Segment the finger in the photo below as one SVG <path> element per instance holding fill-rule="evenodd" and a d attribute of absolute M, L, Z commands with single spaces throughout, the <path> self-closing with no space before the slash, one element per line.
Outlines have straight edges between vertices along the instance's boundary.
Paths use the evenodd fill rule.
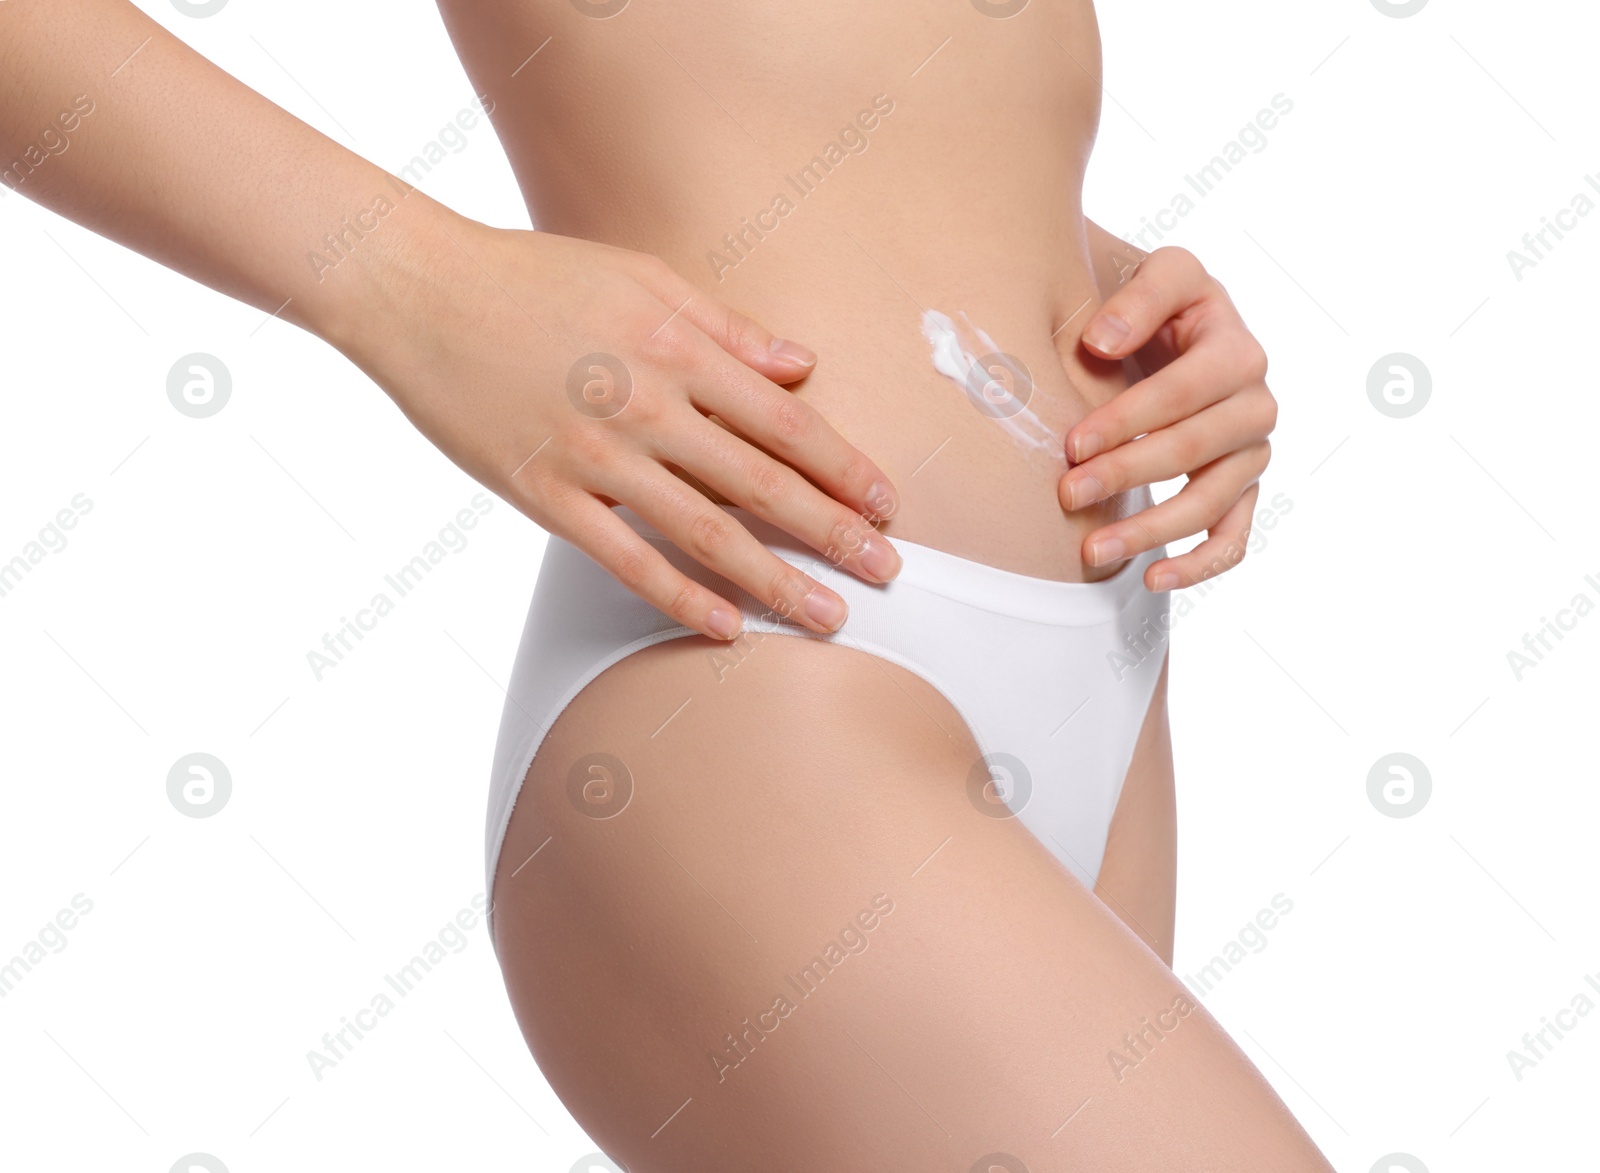
<path fill-rule="evenodd" d="M 742 619 L 739 607 L 683 573 L 612 510 L 588 494 L 579 494 L 547 528 L 584 552 L 632 592 L 680 624 L 717 640 L 732 640 L 741 631 Z"/>
<path fill-rule="evenodd" d="M 642 282 L 669 307 L 672 317 L 683 317 L 730 355 L 778 384 L 792 383 L 810 373 L 817 360 L 816 354 L 800 343 L 776 336 L 764 326 L 694 286 L 657 258 L 648 257 L 643 260 Z"/>
<path fill-rule="evenodd" d="M 866 518 L 827 496 L 793 469 L 775 459 L 731 432 L 708 422 L 687 435 L 657 440 L 671 461 L 723 497 L 806 542 L 836 566 L 843 566 L 871 582 L 889 582 L 899 571 L 903 562 L 888 540 L 876 530 L 876 520 Z"/>
<path fill-rule="evenodd" d="M 703 410 L 714 412 L 735 433 L 804 474 L 833 499 L 857 511 L 871 525 L 896 513 L 899 500 L 887 475 L 862 452 L 843 438 L 810 404 L 734 363 L 715 361 L 709 355 L 698 369 L 701 376 L 690 389 L 690 400 Z"/>
<path fill-rule="evenodd" d="M 1259 401 L 1234 395 L 1179 423 L 1147 434 L 1074 467 L 1062 476 L 1058 493 L 1064 510 L 1077 510 L 1131 488 L 1153 484 L 1195 471 L 1227 454 L 1246 447 L 1266 443 L 1259 427 Z"/>
<path fill-rule="evenodd" d="M 1161 370 L 1133 384 L 1074 424 L 1065 437 L 1066 453 L 1078 464 L 1134 438 L 1172 425 L 1219 401 L 1250 392 L 1252 409 L 1258 412 L 1266 435 L 1276 422 L 1276 406 L 1264 383 L 1267 367 L 1266 352 L 1240 321 L 1233 326 L 1220 321 L 1197 330 L 1189 348 Z"/>
<path fill-rule="evenodd" d="M 1187 484 L 1173 497 L 1087 534 L 1083 544 L 1083 557 L 1086 563 L 1097 566 L 1131 557 L 1146 550 L 1217 527 L 1244 492 L 1257 483 L 1268 462 L 1268 453 L 1251 448 L 1232 453 L 1190 475 Z"/>
<path fill-rule="evenodd" d="M 1105 358 L 1123 358 L 1147 343 L 1165 322 L 1212 294 L 1214 284 L 1196 257 L 1185 249 L 1168 245 L 1149 254 L 1125 284 L 1104 303 L 1085 326 L 1081 341 L 1093 352 Z"/>
<path fill-rule="evenodd" d="M 657 465 L 641 477 L 633 474 L 625 487 L 600 486 L 600 491 L 630 507 L 688 555 L 761 601 L 776 615 L 793 619 L 822 634 L 838 630 L 849 610 L 842 597 L 773 553 L 727 512 Z"/>
<path fill-rule="evenodd" d="M 1191 550 L 1176 557 L 1157 561 L 1145 569 L 1145 586 L 1154 591 L 1165 591 L 1194 585 L 1237 566 L 1246 556 L 1252 516 L 1259 493 L 1259 484 L 1252 484 L 1211 531 L 1210 536 Z"/>

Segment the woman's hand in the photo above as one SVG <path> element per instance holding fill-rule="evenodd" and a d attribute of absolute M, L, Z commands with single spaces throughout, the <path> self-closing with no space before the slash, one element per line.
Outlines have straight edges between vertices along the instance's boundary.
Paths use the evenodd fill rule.
<path fill-rule="evenodd" d="M 586 552 L 642 598 L 692 630 L 727 639 L 740 630 L 739 608 L 684 575 L 609 509 L 620 501 L 651 522 L 672 542 L 773 609 L 818 631 L 836 630 L 847 614 L 843 600 L 766 549 L 706 494 L 717 493 L 819 550 L 833 562 L 881 583 L 895 576 L 901 560 L 874 524 L 897 509 L 889 479 L 804 402 L 781 388 L 809 373 L 815 357 L 723 306 L 646 255 L 551 234 L 493 229 L 466 219 L 314 130 L 218 69 L 126 0 L 87 0 L 68 6 L 0 2 L 0 161 L 34 156 L 20 184 L 23 194 L 170 267 L 327 340 L 372 377 L 421 431 L 461 468 L 543 526 Z M 47 166 L 39 165 L 38 128 L 60 129 Z M 217 143 L 226 144 L 228 166 L 217 166 Z"/>
<path fill-rule="evenodd" d="M 583 550 L 636 594 L 688 628 L 726 640 L 740 630 L 739 607 L 682 573 L 609 508 L 618 502 L 634 510 L 692 557 L 782 614 L 821 632 L 836 630 L 847 615 L 844 599 L 777 556 L 684 478 L 684 473 L 872 582 L 888 581 L 899 571 L 900 559 L 874 525 L 898 506 L 887 476 L 807 404 L 781 387 L 810 373 L 816 356 L 718 302 L 648 255 L 551 233 L 495 229 L 450 213 L 400 267 L 407 277 L 386 282 L 389 304 L 359 314 L 336 344 L 389 393 L 409 419 L 458 465 L 543 527 Z"/>
<path fill-rule="evenodd" d="M 1149 254 L 1122 287 L 1109 297 L 1084 329 L 1083 345 L 1102 358 L 1131 358 L 1146 376 L 1078 422 L 1066 435 L 1066 453 L 1075 465 L 1061 478 L 1062 507 L 1075 510 L 1132 488 L 1187 474 L 1188 483 L 1172 498 L 1086 535 L 1083 559 L 1092 566 L 1115 561 L 1205 530 L 1209 536 L 1185 554 L 1153 563 L 1145 572 L 1145 586 L 1158 592 L 1191 585 L 1235 566 L 1244 557 L 1261 475 L 1271 456 L 1267 438 L 1277 422 L 1277 403 L 1265 383 L 1267 360 L 1264 349 L 1245 326 L 1223 287 L 1184 249 L 1166 246 Z"/>

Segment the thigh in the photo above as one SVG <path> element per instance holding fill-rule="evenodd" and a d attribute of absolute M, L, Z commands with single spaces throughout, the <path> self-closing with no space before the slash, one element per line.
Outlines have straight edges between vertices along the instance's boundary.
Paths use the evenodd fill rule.
<path fill-rule="evenodd" d="M 1168 662 L 1164 662 L 1134 751 L 1109 831 L 1095 892 L 1170 968 L 1172 963 L 1175 919 L 1177 833 L 1173 759 L 1167 705 Z"/>
<path fill-rule="evenodd" d="M 1011 1154 L 1029 1170 L 1330 1169 L 1253 1066 L 1146 946 L 1014 819 L 989 818 L 967 789 L 978 750 L 953 707 L 917 676 L 845 645 L 768 635 L 718 678 L 707 657 L 729 651 L 693 636 L 637 652 L 598 677 L 561 717 L 529 771 L 498 868 L 495 920 L 498 950 L 517 1018 L 546 1077 L 589 1135 L 634 1173 L 912 1169 L 967 1173 L 984 1155 Z"/>

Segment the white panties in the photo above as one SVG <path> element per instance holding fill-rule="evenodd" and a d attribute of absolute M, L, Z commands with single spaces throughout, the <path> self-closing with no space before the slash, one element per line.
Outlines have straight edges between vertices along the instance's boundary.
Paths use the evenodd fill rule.
<path fill-rule="evenodd" d="M 1015 818 L 1090 888 L 1098 876 L 1111 820 L 1164 658 L 1168 632 L 1167 594 L 1151 594 L 1141 582 L 1145 567 L 1166 554 L 1162 547 L 1130 559 L 1112 578 L 1092 583 L 1060 582 L 1016 574 L 890 535 L 903 560 L 902 572 L 889 584 L 871 584 L 833 565 L 799 540 L 736 505 L 722 507 L 777 555 L 842 595 L 850 609 L 842 630 L 825 636 L 775 616 L 765 604 L 691 558 L 630 508 L 618 505 L 613 510 L 687 575 L 740 605 L 746 633 L 729 645 L 729 663 L 736 661 L 741 642 L 768 632 L 836 642 L 869 652 L 915 673 L 941 692 L 964 719 L 983 756 L 968 779 L 968 793 L 981 811 Z M 540 743 L 568 703 L 602 671 L 634 652 L 662 641 L 696 634 L 637 597 L 578 548 L 551 534 L 514 665 L 496 747 L 487 812 L 487 892 L 492 893 L 500 849 L 518 792 Z"/>

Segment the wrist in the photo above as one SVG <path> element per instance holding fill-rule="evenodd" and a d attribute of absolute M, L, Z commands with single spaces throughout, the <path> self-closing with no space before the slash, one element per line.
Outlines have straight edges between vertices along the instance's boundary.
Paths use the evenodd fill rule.
<path fill-rule="evenodd" d="M 368 371 L 376 356 L 413 334 L 421 322 L 437 319 L 451 304 L 450 293 L 472 263 L 458 243 L 483 226 L 395 179 L 393 188 L 361 214 L 346 217 L 308 253 L 306 289 L 296 321 Z"/>

